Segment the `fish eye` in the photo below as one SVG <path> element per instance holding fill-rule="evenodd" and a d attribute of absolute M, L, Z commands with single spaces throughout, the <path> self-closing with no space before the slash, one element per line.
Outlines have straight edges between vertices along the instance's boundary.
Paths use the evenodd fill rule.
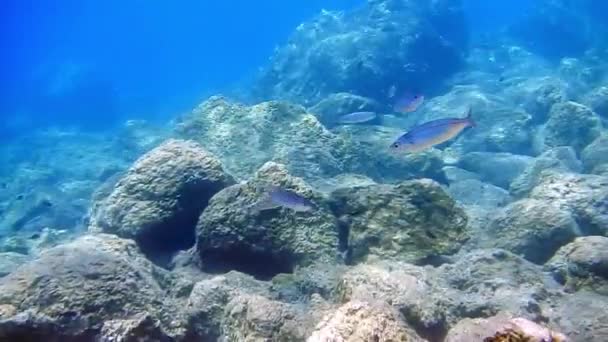
<path fill-rule="evenodd" d="M 399 144 L 395 142 L 395 144 L 394 142 L 391 146 L 394 148 L 400 147 L 399 146 Z"/>

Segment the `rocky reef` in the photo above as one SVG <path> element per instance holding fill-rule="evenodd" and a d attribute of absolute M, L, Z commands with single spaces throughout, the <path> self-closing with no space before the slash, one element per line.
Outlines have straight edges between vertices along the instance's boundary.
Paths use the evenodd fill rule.
<path fill-rule="evenodd" d="M 574 27 L 554 27 L 544 12 L 562 19 L 570 8 L 578 14 L 563 22 L 579 23 L 599 2 L 552 1 L 534 5 L 526 21 L 508 29 L 511 37 L 482 48 L 468 46 L 461 1 L 373 0 L 353 12 L 324 12 L 298 28 L 287 44 L 279 48 L 244 97 L 253 101 L 246 104 L 225 96 L 212 96 L 162 129 L 140 121 L 129 121 L 111 137 L 54 131 L 33 133 L 14 145 L 0 146 L 0 187 L 0 341 L 288 341 L 292 342 L 369 341 L 471 342 L 476 341 L 608 341 L 608 152 L 606 63 L 593 35 L 576 36 L 572 46 L 531 46 L 521 41 L 537 22 L 569 37 Z M 462 117 L 470 106 L 475 124 L 454 139 L 419 153 L 390 152 L 389 145 L 413 125 L 440 118 Z M 413 114 L 392 113 L 393 97 L 405 87 L 426 88 L 426 102 Z M 258 207 L 274 185 L 314 204 L 314 210 L 298 211 L 288 206 Z M 371 123 L 339 125 L 338 116 L 355 111 L 374 111 L 379 115 Z M 591 27 L 601 24 L 595 17 Z"/>

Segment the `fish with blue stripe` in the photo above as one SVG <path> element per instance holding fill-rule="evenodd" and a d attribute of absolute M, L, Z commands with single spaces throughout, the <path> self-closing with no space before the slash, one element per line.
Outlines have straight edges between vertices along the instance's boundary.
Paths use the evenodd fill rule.
<path fill-rule="evenodd" d="M 463 118 L 447 118 L 430 121 L 420 125 L 416 126 L 401 136 L 393 143 L 389 146 L 392 150 L 409 152 L 413 153 L 420 152 L 429 148 L 447 141 L 459 135 L 466 127 L 473 127 L 476 125 L 471 116 L 472 111 L 469 106 L 466 116 Z"/>

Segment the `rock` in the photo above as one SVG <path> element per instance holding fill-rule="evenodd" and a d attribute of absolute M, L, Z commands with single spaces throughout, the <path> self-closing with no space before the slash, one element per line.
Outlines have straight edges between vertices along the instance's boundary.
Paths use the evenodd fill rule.
<path fill-rule="evenodd" d="M 548 312 L 551 320 L 568 338 L 568 342 L 600 342 L 608 340 L 608 312 L 606 309 L 608 306 L 608 297 L 593 292 L 581 291 L 570 295 L 564 296 L 557 302 L 552 310 Z"/>
<path fill-rule="evenodd" d="M 573 291 L 588 288 L 604 295 L 608 295 L 608 237 L 598 236 L 588 236 L 586 237 L 579 237 L 572 242 L 560 248 L 557 252 L 546 265 L 546 268 L 551 271 L 559 282 L 565 285 L 568 290 Z"/>
<path fill-rule="evenodd" d="M 582 151 L 581 156 L 582 161 L 586 172 L 592 173 L 596 173 L 604 166 L 608 164 L 608 134 L 604 134 L 597 138 Z"/>
<path fill-rule="evenodd" d="M 282 98 L 309 106 L 332 93 L 348 92 L 382 101 L 388 99 L 391 87 L 400 92 L 412 87 L 423 89 L 432 87 L 458 69 L 462 61 L 461 53 L 466 45 L 467 35 L 462 8 L 459 3 L 437 2 L 432 3 L 383 0 L 372 0 L 357 11 L 342 13 L 324 11 L 316 18 L 299 26 L 287 44 L 278 49 L 268 65 L 257 78 L 253 92 L 257 98 Z M 432 58 L 428 56 L 441 56 L 441 58 Z M 386 46 L 393 47 L 387 52 Z"/>
<path fill-rule="evenodd" d="M 582 100 L 582 102 L 605 119 L 608 119 L 608 86 L 601 86 L 594 89 L 585 96 Z"/>
<path fill-rule="evenodd" d="M 508 191 L 502 188 L 474 179 L 468 179 L 466 180 L 458 181 L 450 184 L 448 188 L 449 194 L 456 200 L 465 205 L 475 205 L 485 207 L 501 207 L 512 201 Z"/>
<path fill-rule="evenodd" d="M 403 322 L 398 312 L 386 304 L 374 304 L 366 302 L 354 301 L 345 304 L 334 312 L 325 317 L 318 325 L 316 329 L 307 340 L 307 342 L 342 341 L 346 342 L 367 341 L 402 341 L 406 342 L 415 341 L 427 341 L 417 336 L 416 333 Z"/>
<path fill-rule="evenodd" d="M 545 122 L 553 105 L 567 101 L 567 88 L 568 84 L 559 78 L 550 76 L 540 76 L 538 77 L 521 77 L 510 83 L 505 89 L 503 93 L 512 103 L 522 104 L 526 112 L 531 114 L 531 123 L 538 124 Z M 537 66 L 538 62 L 533 64 Z"/>
<path fill-rule="evenodd" d="M 335 94 L 331 94 L 312 107 L 308 108 L 309 112 L 314 114 L 323 125 L 330 128 L 337 125 L 339 117 L 343 115 L 355 112 L 368 111 L 379 113 L 385 113 L 390 111 L 390 109 L 374 100 L 349 93 L 337 93 Z"/>
<path fill-rule="evenodd" d="M 542 341 L 565 341 L 566 337 L 561 333 L 552 331 L 548 328 L 531 321 L 524 318 L 513 318 L 506 314 L 501 314 L 487 318 L 478 318 L 474 319 L 466 318 L 456 324 L 448 333 L 445 342 L 459 342 L 482 341 L 492 342 L 506 341 L 501 338 L 505 338 L 509 335 L 515 341 L 544 342 Z"/>
<path fill-rule="evenodd" d="M 295 306 L 285 303 L 271 300 L 267 298 L 257 295 L 244 295 L 235 298 L 228 303 L 225 308 L 225 317 L 222 324 L 223 339 L 227 341 L 305 341 L 308 331 L 312 331 L 312 327 L 306 327 L 302 317 L 304 312 L 297 310 Z"/>
<path fill-rule="evenodd" d="M 140 315 L 133 319 L 119 320 L 113 320 L 105 322 L 101 330 L 99 341 L 123 341 L 125 342 L 150 341 L 169 342 L 174 340 L 164 332 L 157 321 L 147 315 Z"/>
<path fill-rule="evenodd" d="M 568 243 L 581 234 L 581 229 L 569 211 L 565 211 L 553 202 L 530 199 L 523 199 L 509 205 L 497 213 L 489 228 L 490 232 L 491 246 L 505 249 L 522 256 L 530 261 L 541 264 L 548 260 L 560 247 Z"/>
<path fill-rule="evenodd" d="M 544 273 L 541 267 L 529 262 L 522 258 L 506 251 L 498 249 L 480 249 L 462 255 L 455 263 L 442 265 L 437 271 L 438 276 L 452 289 L 452 301 L 449 318 L 450 322 L 455 323 L 464 317 L 488 317 L 503 311 L 509 312 L 517 316 L 535 320 L 543 319 L 546 311 L 551 309 L 549 299 L 559 295 L 559 284 L 550 276 Z"/>
<path fill-rule="evenodd" d="M 465 154 L 460 160 L 459 166 L 464 169 L 480 175 L 482 181 L 507 189 L 513 180 L 523 172 L 533 159 L 532 157 L 507 153 L 475 152 Z"/>
<path fill-rule="evenodd" d="M 221 159 L 223 164 L 230 173 L 241 179 L 248 179 L 267 161 L 273 161 L 285 164 L 293 175 L 305 178 L 308 181 L 322 180 L 346 172 L 358 173 L 361 158 L 358 154 L 362 151 L 355 142 L 341 139 L 327 130 L 312 114 L 306 112 L 304 108 L 284 102 L 265 102 L 250 107 L 232 103 L 222 97 L 212 97 L 200 105 L 178 123 L 175 130 L 177 136 L 198 141 Z"/>
<path fill-rule="evenodd" d="M 544 172 L 541 176 L 537 186 L 530 193 L 531 198 L 553 203 L 562 209 L 570 211 L 578 224 L 583 235 L 608 235 L 608 177 L 593 175 L 580 174 L 557 172 Z"/>
<path fill-rule="evenodd" d="M 62 340 L 90 340 L 91 335 L 97 335 L 106 321 L 137 319 L 141 315 L 148 315 L 159 323 L 161 328 L 171 337 L 179 337 L 185 329 L 180 320 L 177 308 L 165 298 L 163 286 L 170 278 L 142 256 L 134 242 L 121 239 L 112 235 L 101 234 L 96 236 L 84 236 L 73 242 L 44 251 L 38 258 L 22 266 L 4 278 L 0 278 L 0 306 L 13 306 L 13 312 L 0 317 L 0 340 L 27 340 L 38 337 L 44 341 Z"/>
<path fill-rule="evenodd" d="M 375 185 L 338 189 L 331 196 L 331 206 L 340 220 L 348 229 L 348 248 L 352 262 L 360 262 L 373 256 L 385 259 L 392 258 L 413 262 L 425 262 L 441 255 L 455 253 L 467 238 L 467 218 L 464 212 L 437 183 L 430 180 L 416 180 L 393 185 Z"/>
<path fill-rule="evenodd" d="M 550 149 L 546 151 L 532 161 L 511 183 L 509 189 L 511 194 L 517 197 L 524 197 L 537 185 L 541 178 L 543 171 L 547 170 L 571 172 L 582 172 L 582 166 L 580 161 L 579 161 L 573 148 L 568 146 L 563 146 Z"/>
<path fill-rule="evenodd" d="M 544 145 L 548 148 L 560 146 L 572 146 L 578 153 L 600 135 L 601 126 L 601 122 L 597 114 L 587 107 L 575 102 L 569 101 L 558 103 L 553 105 L 549 114 L 549 118 L 542 134 L 542 138 Z"/>
<path fill-rule="evenodd" d="M 453 166 L 446 166 L 442 169 L 449 184 L 450 184 L 462 181 L 473 180 L 480 180 L 480 176 L 478 174 Z"/>
<path fill-rule="evenodd" d="M 191 325 L 191 336 L 196 336 L 203 340 L 215 341 L 222 335 L 222 325 L 227 304 L 240 296 L 249 295 L 253 295 L 265 297 L 271 297 L 268 288 L 268 284 L 254 279 L 253 277 L 237 272 L 232 271 L 225 274 L 217 276 L 197 282 L 193 287 L 189 295 L 185 308 L 185 312 Z"/>
<path fill-rule="evenodd" d="M 330 301 L 334 299 L 335 290 L 338 286 L 344 273 L 348 268 L 344 265 L 315 264 L 311 266 L 299 268 L 296 272 L 279 274 L 273 277 L 271 288 L 274 296 L 277 300 L 294 303 L 305 302 L 310 301 L 313 296 L 319 296 L 325 300 Z"/>
<path fill-rule="evenodd" d="M 318 196 L 302 179 L 290 176 L 283 165 L 269 162 L 260 169 L 251 181 L 226 188 L 214 196 L 201 216 L 197 226 L 197 239 L 196 248 L 201 258 L 204 269 L 212 271 L 235 269 L 264 278 L 269 278 L 278 273 L 292 272 L 295 267 L 309 265 L 315 262 L 336 263 L 339 243 L 337 222 Z M 277 185 L 296 192 L 316 202 L 319 207 L 316 211 L 299 213 L 286 208 L 279 208 L 261 211 L 251 208 L 264 194 L 261 189 L 268 185 Z"/>
<path fill-rule="evenodd" d="M 29 258 L 28 256 L 23 254 L 12 252 L 4 252 L 0 254 L 0 278 L 7 275 L 13 271 L 22 264 L 26 262 Z"/>
<path fill-rule="evenodd" d="M 92 211 L 90 226 L 90 230 L 116 234 L 122 237 L 135 239 L 144 253 L 154 258 L 192 246 L 194 242 L 194 229 L 197 219 L 211 197 L 223 188 L 234 183 L 232 177 L 223 170 L 220 162 L 196 143 L 177 140 L 170 140 L 140 158 L 117 184 L 109 196 L 96 204 Z"/>

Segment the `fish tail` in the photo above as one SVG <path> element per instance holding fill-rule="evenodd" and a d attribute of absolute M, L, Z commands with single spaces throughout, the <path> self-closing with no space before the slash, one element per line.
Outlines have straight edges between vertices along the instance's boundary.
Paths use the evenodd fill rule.
<path fill-rule="evenodd" d="M 266 211 L 265 210 L 273 209 L 279 206 L 267 195 L 256 202 L 249 206 L 250 207 L 248 208 L 254 212 Z"/>
<path fill-rule="evenodd" d="M 472 115 L 472 108 L 470 105 L 467 110 L 465 119 L 469 125 L 469 126 L 474 127 L 478 126 L 477 125 L 475 121 L 473 120 Z"/>

